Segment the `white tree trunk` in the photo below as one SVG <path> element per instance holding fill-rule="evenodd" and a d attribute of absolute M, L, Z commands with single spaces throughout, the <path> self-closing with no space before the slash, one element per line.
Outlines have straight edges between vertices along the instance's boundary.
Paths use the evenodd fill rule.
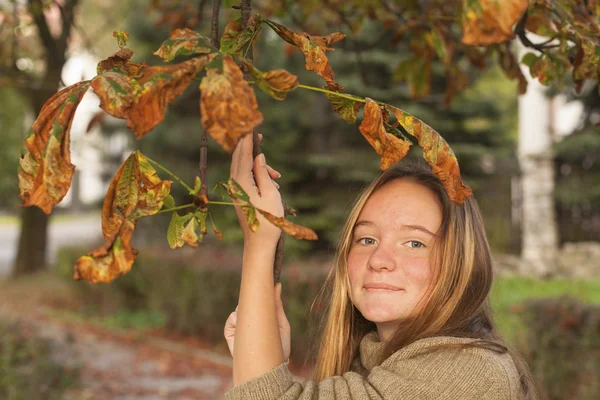
<path fill-rule="evenodd" d="M 527 69 L 523 71 L 529 82 L 527 93 L 519 98 L 519 135 L 518 154 L 521 171 L 522 249 L 522 257 L 525 261 L 522 274 L 543 277 L 551 275 L 556 272 L 556 255 L 558 248 L 558 231 L 554 205 L 553 194 L 555 183 L 552 146 L 553 142 L 553 119 L 552 100 L 545 95 L 546 88 L 537 81 L 531 78 Z"/>

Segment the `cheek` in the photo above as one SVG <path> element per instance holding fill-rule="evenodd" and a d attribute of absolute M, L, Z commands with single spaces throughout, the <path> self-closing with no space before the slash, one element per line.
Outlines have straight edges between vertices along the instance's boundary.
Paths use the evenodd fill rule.
<path fill-rule="evenodd" d="M 416 289 L 423 291 L 429 286 L 432 280 L 433 272 L 428 259 L 424 259 L 420 260 L 413 260 L 413 262 L 407 263 L 405 265 L 404 271 L 406 278 L 411 284 Z"/>

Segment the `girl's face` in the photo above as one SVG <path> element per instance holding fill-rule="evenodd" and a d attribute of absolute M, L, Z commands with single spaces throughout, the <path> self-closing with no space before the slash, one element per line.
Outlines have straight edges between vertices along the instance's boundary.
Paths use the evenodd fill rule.
<path fill-rule="evenodd" d="M 408 179 L 396 179 L 387 183 L 375 191 L 365 204 L 353 229 L 352 242 L 347 262 L 348 273 L 350 282 L 350 296 L 353 303 L 366 319 L 377 324 L 380 340 L 384 341 L 390 338 L 401 321 L 409 316 L 430 285 L 433 273 L 430 257 L 434 240 L 442 222 L 442 210 L 434 193 L 428 188 Z"/>

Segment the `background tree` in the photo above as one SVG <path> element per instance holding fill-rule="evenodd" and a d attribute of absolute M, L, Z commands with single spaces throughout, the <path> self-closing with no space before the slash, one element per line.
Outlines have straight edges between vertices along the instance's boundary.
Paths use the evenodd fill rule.
<path fill-rule="evenodd" d="M 38 115 L 47 99 L 51 97 L 60 86 L 62 69 L 66 60 L 66 53 L 74 24 L 75 12 L 78 0 L 69 0 L 49 2 L 38 0 L 29 0 L 25 2 L 17 2 L 3 3 L 0 13 L 0 73 L 1 79 L 0 86 L 16 86 L 34 114 Z M 19 238 L 17 255 L 14 265 L 14 276 L 44 269 L 46 264 L 47 232 L 49 217 L 38 208 L 24 207 L 21 211 L 21 230 Z M 36 40 L 32 40 L 26 33 L 34 28 Z"/>

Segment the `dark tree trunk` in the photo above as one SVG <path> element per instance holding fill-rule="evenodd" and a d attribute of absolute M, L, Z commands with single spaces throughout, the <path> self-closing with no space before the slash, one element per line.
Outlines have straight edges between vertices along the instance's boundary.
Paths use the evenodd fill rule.
<path fill-rule="evenodd" d="M 18 246 L 18 250 L 13 272 L 13 276 L 19 276 L 45 269 L 46 265 L 47 231 L 49 217 L 37 207 L 23 207 L 21 211 L 21 231 Z"/>

